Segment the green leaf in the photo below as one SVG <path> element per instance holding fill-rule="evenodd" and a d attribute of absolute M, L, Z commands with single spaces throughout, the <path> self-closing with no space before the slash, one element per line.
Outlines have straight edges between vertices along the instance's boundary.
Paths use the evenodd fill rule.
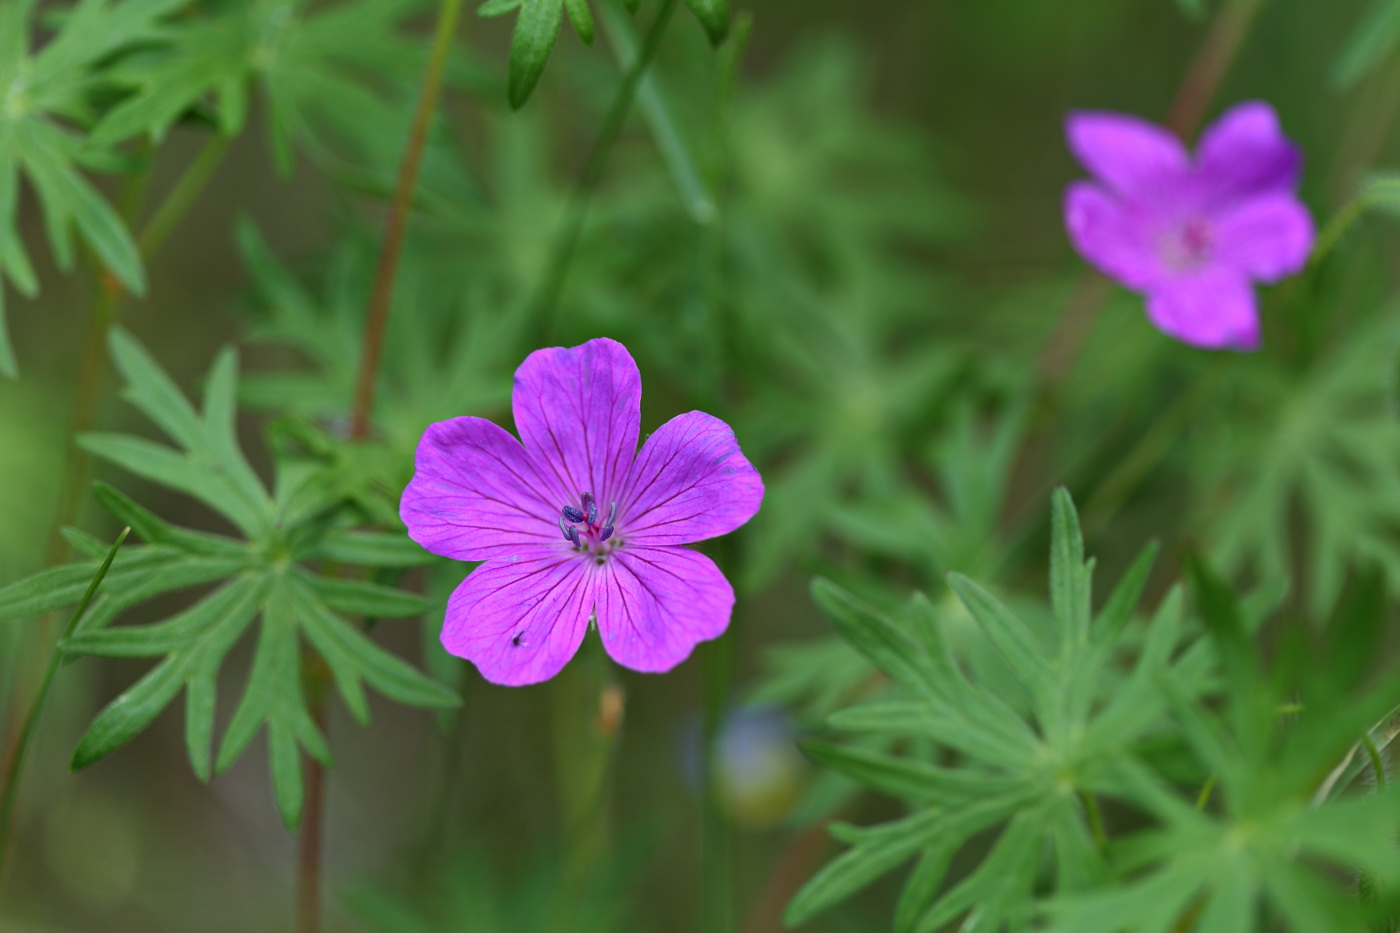
<path fill-rule="evenodd" d="M 330 578 L 306 573 L 300 578 L 308 584 L 322 603 L 338 611 L 375 618 L 400 618 L 418 615 L 434 607 L 434 602 L 420 595 L 363 581 Z"/>
<path fill-rule="evenodd" d="M 139 505 L 115 488 L 105 483 L 99 482 L 94 484 L 94 498 L 116 518 L 130 527 L 147 543 L 173 546 L 194 554 L 245 560 L 250 556 L 247 546 L 232 538 L 178 528 L 167 523 Z"/>
<path fill-rule="evenodd" d="M 1051 604 L 1060 634 L 1062 647 L 1066 656 L 1087 639 L 1091 609 L 1089 599 L 1092 582 L 1092 569 L 1085 566 L 1082 535 L 1074 505 L 1067 490 L 1059 486 L 1052 496 L 1052 538 L 1050 576 Z"/>
<path fill-rule="evenodd" d="M 715 219 L 716 207 L 683 126 L 684 122 L 678 118 L 655 70 L 649 68 L 637 86 L 636 101 L 687 211 L 696 223 L 705 224 Z M 640 52 L 642 40 L 635 25 L 615 0 L 604 0 L 600 7 L 602 22 L 615 49 L 620 66 L 625 70 L 631 66 Z"/>
<path fill-rule="evenodd" d="M 223 773 L 238 758 L 265 724 L 267 729 L 270 765 L 275 798 L 285 826 L 292 831 L 299 823 L 304 796 L 300 750 L 303 744 L 314 757 L 329 759 L 329 752 L 322 734 L 307 710 L 302 684 L 295 609 L 288 586 L 275 583 L 264 606 L 264 623 L 260 630 L 258 644 L 244 694 L 223 737 L 215 763 L 215 773 Z"/>
<path fill-rule="evenodd" d="M 949 584 L 1016 675 L 1038 697 L 1044 697 L 1050 686 L 1050 667 L 1042 649 L 1029 629 L 998 600 L 979 586 L 960 574 L 952 573 L 948 576 Z"/>
<path fill-rule="evenodd" d="M 488 18 L 501 16 L 520 8 L 524 0 L 488 0 L 477 9 L 478 16 Z"/>
<path fill-rule="evenodd" d="M 460 700 L 455 693 L 379 647 L 325 608 L 323 604 L 311 590 L 294 584 L 293 597 L 301 612 L 304 631 L 330 665 L 342 690 L 351 682 L 361 677 L 387 696 L 407 705 L 432 708 L 448 708 L 460 705 Z M 367 716 L 367 712 L 359 698 L 354 703 L 347 695 L 347 704 Z M 357 687 L 350 687 L 350 693 L 357 693 Z"/>
<path fill-rule="evenodd" d="M 196 723 L 188 729 L 198 739 L 206 739 L 213 727 L 212 681 L 229 650 L 251 621 L 266 587 L 263 581 L 253 576 L 236 579 L 185 611 L 157 625 L 81 632 L 64 642 L 65 652 L 125 657 L 167 655 L 154 669 L 100 712 L 79 743 L 71 764 L 74 769 L 86 768 L 136 737 L 174 698 L 183 687 L 194 683 L 196 705 L 186 713 Z M 202 759 L 196 757 L 198 746 L 190 746 L 196 773 L 207 779 L 207 740 Z"/>
<path fill-rule="evenodd" d="M 594 42 L 595 28 L 587 0 L 564 0 L 566 10 L 571 23 L 582 41 L 588 46 Z"/>
<path fill-rule="evenodd" d="M 1007 782 L 996 775 L 968 769 L 948 769 L 867 749 L 856 748 L 809 740 L 801 745 L 803 752 L 816 763 L 833 769 L 878 791 L 919 803 L 939 803 L 948 807 L 961 805 L 989 796 L 998 789 L 1007 787 Z"/>
<path fill-rule="evenodd" d="M 537 84 L 552 51 L 563 18 L 564 0 L 524 0 L 513 34 L 509 57 L 508 80 L 508 98 L 512 108 L 519 109 L 528 99 Z"/>
<path fill-rule="evenodd" d="M 363 517 L 347 498 L 323 497 L 315 510 L 275 508 L 235 439 L 237 357 L 227 350 L 217 357 L 207 379 L 203 411 L 198 413 L 141 347 L 120 332 L 114 339 L 114 357 L 128 384 L 127 397 L 186 449 L 182 451 L 123 435 L 90 435 L 88 445 L 130 469 L 210 503 L 246 530 L 249 541 L 175 527 L 108 485 L 97 486 L 97 499 L 150 543 L 118 554 L 99 595 L 61 646 L 65 654 L 157 659 L 146 673 L 98 714 L 74 751 L 73 767 L 87 767 L 137 736 L 184 690 L 186 747 L 195 774 L 203 780 L 230 767 L 260 731 L 267 731 L 271 777 L 279 811 L 288 827 L 296 826 L 304 798 L 301 776 L 302 752 L 328 764 L 331 752 L 307 705 L 300 664 L 302 640 L 323 654 L 354 716 L 368 719 L 362 680 L 395 701 L 437 709 L 458 704 L 456 695 L 373 643 L 342 615 L 392 617 L 419 614 L 438 603 L 370 581 L 315 576 L 305 564 L 335 561 L 407 568 L 432 559 L 401 533 L 349 531 L 347 526 Z M 96 562 L 87 561 L 44 572 L 0 590 L 0 618 L 18 618 L 72 604 L 89 585 Z M 257 619 L 257 646 L 247 683 L 211 764 L 220 671 L 230 651 Z M 219 582 L 158 623 L 131 626 L 114 624 L 127 609 L 179 590 Z M 282 491 L 317 483 L 315 462 L 276 459 L 276 488 Z M 82 551 L 96 552 L 97 544 L 79 536 Z"/>
<path fill-rule="evenodd" d="M 1338 87 L 1348 88 L 1372 71 L 1391 52 L 1400 36 L 1400 4 L 1392 0 L 1373 0 L 1371 7 L 1363 17 L 1346 43 L 1333 68 L 1331 78 Z"/>
<path fill-rule="evenodd" d="M 827 865 L 806 883 L 787 907 L 783 919 L 786 925 L 795 926 L 860 890 L 919 851 L 937 842 L 939 826 L 943 816 L 940 808 L 928 808 L 886 825 L 876 832 L 866 833 L 855 847 Z"/>
<path fill-rule="evenodd" d="M 918 662 L 919 651 L 915 643 L 886 617 L 829 581 L 818 577 L 811 586 L 812 597 L 826 612 L 846 639 L 880 669 L 886 671 L 900 683 L 920 694 L 932 696 L 936 694 L 926 672 Z"/>
<path fill-rule="evenodd" d="M 728 0 L 685 0 L 686 4 L 700 21 L 713 45 L 720 45 L 727 36 L 729 28 L 729 11 Z"/>
<path fill-rule="evenodd" d="M 401 532 L 338 531 L 330 533 L 325 539 L 308 552 L 309 559 L 361 566 L 384 568 L 407 568 L 429 565 L 438 559 Z"/>
<path fill-rule="evenodd" d="M 31 618 L 40 614 L 75 605 L 80 599 L 99 565 L 98 561 L 86 561 L 44 571 L 0 589 L 0 621 Z M 119 581 L 123 583 L 168 561 L 174 553 L 167 549 L 151 547 L 137 547 L 124 549 L 116 559 L 107 587 L 110 591 Z"/>

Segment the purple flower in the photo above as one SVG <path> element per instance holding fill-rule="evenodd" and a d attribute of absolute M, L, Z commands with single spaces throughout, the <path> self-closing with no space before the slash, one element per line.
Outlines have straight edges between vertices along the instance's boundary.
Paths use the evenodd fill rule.
<path fill-rule="evenodd" d="M 712 560 L 681 545 L 732 532 L 758 512 L 764 484 L 725 423 L 701 411 L 679 415 L 660 427 L 638 452 L 641 386 L 639 370 L 625 347 L 609 339 L 594 339 L 578 347 L 541 349 L 531 354 L 515 373 L 513 415 L 521 441 L 487 419 L 461 417 L 428 426 L 417 449 L 415 475 L 403 495 L 400 512 L 411 537 L 429 551 L 463 561 L 485 561 L 451 594 L 441 638 L 448 652 L 471 660 L 490 682 L 518 686 L 551 679 L 575 653 L 592 618 L 611 657 L 624 666 L 649 673 L 669 670 L 686 658 L 698 642 L 719 637 L 728 625 L 735 594 Z"/>
<path fill-rule="evenodd" d="M 1193 159 L 1172 133 L 1133 116 L 1100 112 L 1073 112 L 1065 123 L 1069 147 L 1096 180 L 1071 183 L 1065 197 L 1065 223 L 1077 251 L 1106 274 L 1146 296 L 1146 311 L 1153 324 L 1167 335 L 1200 347 L 1252 350 L 1258 347 L 1259 328 L 1252 283 L 1277 281 L 1302 269 L 1311 248 L 1314 230 L 1309 212 L 1294 193 L 1301 169 L 1301 151 L 1282 135 L 1274 109 L 1265 102 L 1248 102 L 1233 107 L 1205 131 Z"/>

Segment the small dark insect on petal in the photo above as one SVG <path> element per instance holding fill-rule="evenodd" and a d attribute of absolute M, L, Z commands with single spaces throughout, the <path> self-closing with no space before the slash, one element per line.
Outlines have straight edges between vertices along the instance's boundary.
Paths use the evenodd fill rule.
<path fill-rule="evenodd" d="M 511 645 L 518 647 L 524 644 L 523 637 L 524 639 L 524 632 L 520 631 L 514 635 L 511 641 Z"/>
<path fill-rule="evenodd" d="M 575 507 L 567 505 L 563 507 L 563 517 L 567 522 L 574 523 L 580 522 L 584 520 L 584 512 Z"/>

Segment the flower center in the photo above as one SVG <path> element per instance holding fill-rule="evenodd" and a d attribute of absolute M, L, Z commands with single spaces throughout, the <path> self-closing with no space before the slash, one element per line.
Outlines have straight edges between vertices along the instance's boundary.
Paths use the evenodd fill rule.
<path fill-rule="evenodd" d="M 1163 262 L 1174 271 L 1190 271 L 1198 268 L 1210 261 L 1213 244 L 1213 232 L 1207 219 L 1191 218 L 1168 232 L 1162 239 L 1160 246 Z"/>
<path fill-rule="evenodd" d="M 591 492 L 583 492 L 580 502 L 581 506 L 565 505 L 558 520 L 561 533 L 576 549 L 587 550 L 600 557 L 612 548 L 603 545 L 613 536 L 617 507 L 616 501 L 611 502 L 607 519 L 600 523 L 598 503 Z"/>

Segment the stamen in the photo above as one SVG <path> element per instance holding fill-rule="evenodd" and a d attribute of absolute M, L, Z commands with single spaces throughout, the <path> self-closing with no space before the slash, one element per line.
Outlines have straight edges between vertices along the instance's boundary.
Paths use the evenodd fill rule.
<path fill-rule="evenodd" d="M 573 506 L 567 505 L 563 507 L 563 518 L 571 523 L 575 523 L 582 522 L 585 517 L 584 512 Z"/>
<path fill-rule="evenodd" d="M 566 524 L 564 515 L 559 517 L 558 521 L 559 527 L 565 540 L 572 541 L 576 532 L 572 525 Z"/>
<path fill-rule="evenodd" d="M 582 548 L 579 532 L 577 526 L 570 525 L 568 526 L 569 538 L 575 548 Z"/>
<path fill-rule="evenodd" d="M 598 513 L 597 504 L 592 493 L 586 492 L 582 494 L 582 504 L 586 513 L 588 524 L 592 526 L 597 524 Z"/>
<path fill-rule="evenodd" d="M 609 517 L 606 523 L 602 529 L 600 534 L 599 541 L 602 542 L 608 540 L 612 535 L 614 531 L 614 524 L 617 508 L 617 501 L 611 502 Z"/>

